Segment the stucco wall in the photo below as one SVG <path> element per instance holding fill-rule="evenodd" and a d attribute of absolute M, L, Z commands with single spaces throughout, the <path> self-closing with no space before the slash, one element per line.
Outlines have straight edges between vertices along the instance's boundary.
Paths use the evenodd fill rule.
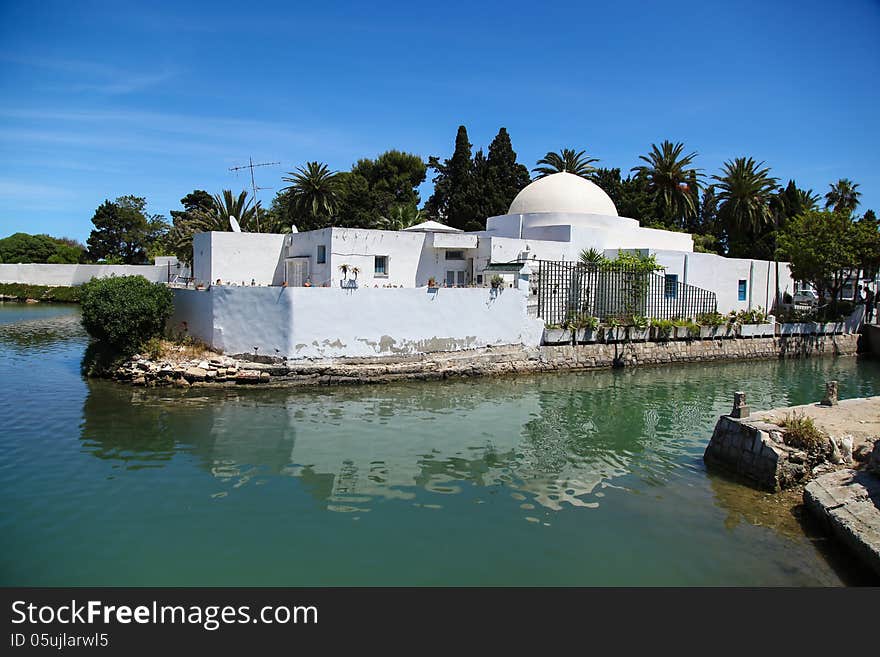
<path fill-rule="evenodd" d="M 112 276 L 140 275 L 152 282 L 166 282 L 169 270 L 167 265 L 98 265 L 76 264 L 0 264 L 0 283 L 17 283 L 50 286 L 76 286 L 84 284 L 93 278 L 102 278 Z"/>
<path fill-rule="evenodd" d="M 776 264 L 770 261 L 727 258 L 713 254 L 672 252 L 652 250 L 659 264 L 665 266 L 667 274 L 678 274 L 678 281 L 716 292 L 719 312 L 724 313 L 761 307 L 767 310 L 773 307 L 776 291 Z M 793 291 L 793 283 L 788 263 L 779 262 L 779 284 L 780 294 Z M 746 300 L 742 301 L 738 299 L 738 280 L 747 280 Z"/>
<path fill-rule="evenodd" d="M 206 291 L 175 290 L 175 313 L 172 321 L 176 326 L 185 321 L 191 333 L 229 354 L 254 353 L 293 358 L 364 357 L 450 351 L 495 345 L 516 344 L 535 346 L 540 342 L 542 327 L 541 322 L 527 318 L 525 297 L 516 290 L 506 290 L 493 299 L 488 289 L 443 289 L 430 294 L 424 288 L 343 290 L 339 288 L 262 288 L 215 286 Z"/>
<path fill-rule="evenodd" d="M 258 285 L 279 285 L 284 278 L 283 251 L 286 236 L 281 234 L 258 233 L 211 232 L 195 234 L 193 243 L 194 255 L 194 267 L 193 276 L 196 281 L 205 284 L 214 283 L 218 278 L 225 283 L 233 282 L 239 284 L 250 285 L 252 279 Z"/>

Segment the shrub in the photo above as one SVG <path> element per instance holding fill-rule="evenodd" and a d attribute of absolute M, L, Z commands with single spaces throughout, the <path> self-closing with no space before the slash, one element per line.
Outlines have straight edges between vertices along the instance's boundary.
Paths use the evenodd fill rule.
<path fill-rule="evenodd" d="M 783 439 L 786 445 L 810 452 L 822 452 L 828 444 L 828 438 L 816 427 L 812 418 L 802 414 L 791 414 L 781 421 L 780 425 L 786 429 Z"/>
<path fill-rule="evenodd" d="M 173 295 L 170 289 L 161 284 L 151 283 L 140 275 L 95 279 L 82 286 L 81 304 L 83 325 L 92 337 L 112 348 L 114 352 L 122 356 L 132 355 L 147 341 L 162 334 L 173 309 Z"/>
<path fill-rule="evenodd" d="M 671 320 L 655 319 L 651 321 L 651 325 L 655 330 L 656 337 L 661 338 L 667 338 L 671 335 L 674 324 Z"/>
<path fill-rule="evenodd" d="M 700 325 L 715 327 L 721 326 L 725 321 L 724 316 L 717 312 L 713 312 L 709 313 L 703 313 L 696 316 L 696 323 Z"/>

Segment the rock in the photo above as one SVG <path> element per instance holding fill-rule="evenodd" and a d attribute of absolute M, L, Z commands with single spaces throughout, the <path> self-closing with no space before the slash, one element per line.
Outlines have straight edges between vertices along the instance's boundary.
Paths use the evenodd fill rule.
<path fill-rule="evenodd" d="M 870 471 L 880 475 L 880 440 L 877 440 L 874 444 L 874 446 L 868 461 L 867 468 Z"/>
<path fill-rule="evenodd" d="M 175 379 L 174 380 L 174 385 L 178 387 L 190 387 L 191 384 L 184 378 L 180 377 L 179 377 Z"/>
<path fill-rule="evenodd" d="M 146 380 L 144 376 L 139 376 L 132 379 L 132 385 L 138 386 L 142 386 L 146 385 Z"/>
<path fill-rule="evenodd" d="M 870 441 L 862 444 L 854 450 L 853 457 L 855 461 L 862 462 L 868 461 L 871 455 L 873 449 L 873 445 Z"/>
<path fill-rule="evenodd" d="M 207 370 L 203 368 L 199 367 L 191 367 L 185 370 L 184 376 L 189 380 L 196 381 L 205 381 L 207 374 Z"/>
<path fill-rule="evenodd" d="M 216 378 L 218 374 L 217 370 L 209 369 L 206 373 L 206 379 L 211 380 Z"/>
<path fill-rule="evenodd" d="M 198 362 L 197 367 L 201 369 L 206 370 L 210 369 L 210 365 L 207 360 L 203 360 Z"/>
<path fill-rule="evenodd" d="M 268 381 L 269 380 L 271 375 L 267 372 L 266 373 L 265 371 L 260 373 L 259 377 L 262 382 Z"/>
<path fill-rule="evenodd" d="M 235 379 L 237 383 L 258 383 L 260 380 L 260 373 L 256 371 L 252 370 L 241 370 L 235 374 Z"/>

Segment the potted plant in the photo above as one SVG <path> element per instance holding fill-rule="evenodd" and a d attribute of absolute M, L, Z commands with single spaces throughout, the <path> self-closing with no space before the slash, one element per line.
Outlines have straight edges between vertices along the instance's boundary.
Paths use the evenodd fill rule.
<path fill-rule="evenodd" d="M 490 284 L 492 289 L 503 289 L 504 285 L 504 280 L 502 276 L 498 274 L 494 274 L 492 278 Z"/>
<path fill-rule="evenodd" d="M 642 342 L 647 341 L 650 336 L 649 321 L 647 317 L 638 315 L 633 315 L 630 319 L 629 326 L 627 327 L 628 337 L 629 341 Z"/>
<path fill-rule="evenodd" d="M 623 325 L 619 317 L 612 317 L 607 319 L 607 326 L 604 331 L 604 337 L 606 342 L 614 342 L 623 341 L 626 336 L 626 329 Z"/>
<path fill-rule="evenodd" d="M 542 339 L 542 344 L 554 345 L 567 344 L 571 344 L 572 340 L 572 332 L 566 323 L 561 324 L 549 324 L 545 326 Z"/>
<path fill-rule="evenodd" d="M 582 314 L 578 318 L 575 324 L 575 341 L 581 344 L 585 344 L 597 342 L 599 338 L 599 322 L 598 318 L 589 315 Z"/>
<path fill-rule="evenodd" d="M 655 319 L 651 321 L 651 338 L 660 341 L 665 341 L 669 340 L 673 333 L 674 326 L 671 320 Z"/>
<path fill-rule="evenodd" d="M 738 335 L 741 337 L 758 337 L 771 336 L 775 334 L 774 324 L 768 321 L 768 316 L 761 307 L 755 308 L 756 309 L 740 311 L 734 316 L 738 327 Z"/>
<path fill-rule="evenodd" d="M 438 287 L 435 277 L 431 276 L 428 280 L 427 285 L 429 291 L 437 291 Z"/>
<path fill-rule="evenodd" d="M 719 333 L 724 322 L 724 317 L 717 312 L 699 314 L 696 318 L 696 322 L 699 326 L 699 338 L 704 339 L 708 339 L 715 338 Z"/>

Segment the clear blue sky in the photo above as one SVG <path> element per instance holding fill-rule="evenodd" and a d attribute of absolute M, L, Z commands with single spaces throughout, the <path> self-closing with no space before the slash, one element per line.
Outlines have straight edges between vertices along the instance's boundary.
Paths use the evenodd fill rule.
<path fill-rule="evenodd" d="M 259 170 L 258 184 L 280 188 L 282 173 L 312 158 L 346 170 L 356 159 L 396 147 L 425 156 L 449 156 L 458 124 L 466 124 L 474 147 L 487 146 L 501 125 L 508 128 L 520 160 L 531 168 L 545 152 L 563 147 L 584 148 L 605 166 L 632 167 L 651 144 L 669 137 L 699 152 L 699 166 L 712 175 L 725 159 L 746 154 L 767 162 L 777 176 L 824 194 L 830 182 L 846 176 L 862 184 L 863 209 L 880 207 L 880 4 L 876 0 L 691 2 L 456 3 L 207 2 L 0 1 L 0 233 L 40 232 L 86 239 L 94 209 L 105 199 L 130 194 L 148 197 L 150 211 L 167 215 L 191 189 L 243 188 L 250 179 L 229 173 L 228 167 L 248 161 L 282 161 L 282 166 Z M 260 193 L 266 205 L 275 192 Z"/>

